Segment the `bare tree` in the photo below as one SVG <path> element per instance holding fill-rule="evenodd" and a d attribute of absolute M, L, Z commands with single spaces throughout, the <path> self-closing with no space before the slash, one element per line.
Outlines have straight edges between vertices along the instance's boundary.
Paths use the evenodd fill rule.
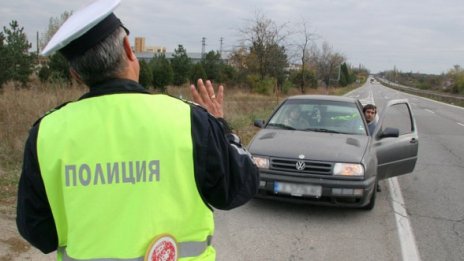
<path fill-rule="evenodd" d="M 332 47 L 327 43 L 329 42 L 323 41 L 322 47 L 320 51 L 316 48 L 313 49 L 313 55 L 316 59 L 317 69 L 320 79 L 322 79 L 325 84 L 327 89 L 329 88 L 331 77 L 335 79 L 334 75 L 339 66 L 345 61 L 345 57 L 341 54 L 337 52 L 334 52 Z"/>
<path fill-rule="evenodd" d="M 47 31 L 41 33 L 41 37 L 39 41 L 40 50 L 41 49 L 43 49 L 56 32 L 63 23 L 72 15 L 72 11 L 66 11 L 63 13 L 58 17 L 52 17 L 49 19 L 49 23 Z"/>
<path fill-rule="evenodd" d="M 249 23 L 247 27 L 240 29 L 240 33 L 245 37 L 242 41 L 245 47 L 249 52 L 249 58 L 247 66 L 248 70 L 255 72 L 263 79 L 268 75 L 277 78 L 279 81 L 279 75 L 288 65 L 287 57 L 284 46 L 284 41 L 287 35 L 284 31 L 286 24 L 278 25 L 272 20 L 266 17 L 259 12 L 256 12 L 254 19 Z"/>
<path fill-rule="evenodd" d="M 302 28 L 300 32 L 297 34 L 302 36 L 301 37 L 296 45 L 301 61 L 301 74 L 300 89 L 301 93 L 304 93 L 304 89 L 306 86 L 306 75 L 307 73 L 310 54 L 310 49 L 311 45 L 317 37 L 316 33 L 311 32 L 307 23 L 303 18 L 301 25 Z"/>
<path fill-rule="evenodd" d="M 236 68 L 241 71 L 244 71 L 247 67 L 247 63 L 246 59 L 248 54 L 247 48 L 242 45 L 234 49 L 231 54 L 229 58 L 229 63 Z"/>

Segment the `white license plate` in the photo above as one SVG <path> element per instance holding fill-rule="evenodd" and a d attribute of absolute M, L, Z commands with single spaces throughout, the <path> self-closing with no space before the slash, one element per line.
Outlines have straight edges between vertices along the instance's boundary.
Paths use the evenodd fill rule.
<path fill-rule="evenodd" d="M 319 198 L 321 196 L 322 192 L 322 188 L 321 186 L 302 184 L 297 184 L 281 182 L 274 182 L 274 192 L 277 193 L 282 193 L 289 194 L 293 196 L 311 196 Z"/>

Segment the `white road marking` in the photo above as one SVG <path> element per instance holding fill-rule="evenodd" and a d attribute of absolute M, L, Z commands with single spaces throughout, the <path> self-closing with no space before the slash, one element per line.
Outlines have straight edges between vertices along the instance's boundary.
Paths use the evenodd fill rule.
<path fill-rule="evenodd" d="M 424 109 L 427 111 L 431 113 L 435 114 L 435 112 L 429 109 Z"/>
<path fill-rule="evenodd" d="M 463 126 L 464 128 L 464 124 L 462 123 L 457 122 L 457 124 Z"/>
<path fill-rule="evenodd" d="M 412 229 L 407 212 L 404 206 L 405 206 L 404 200 L 401 192 L 397 178 L 394 177 L 389 179 L 388 178 L 390 194 L 392 199 L 392 204 L 395 215 L 396 223 L 397 226 L 402 255 L 402 260 L 407 261 L 421 261 Z"/>

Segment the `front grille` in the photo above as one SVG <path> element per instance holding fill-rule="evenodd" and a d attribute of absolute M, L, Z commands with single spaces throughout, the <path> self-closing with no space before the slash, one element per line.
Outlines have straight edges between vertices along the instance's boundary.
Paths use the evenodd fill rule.
<path fill-rule="evenodd" d="M 305 174 L 329 175 L 332 175 L 333 163 L 329 162 L 325 162 L 306 160 L 285 159 L 279 158 L 270 158 L 270 169 L 275 170 L 280 170 Z M 297 165 L 298 161 L 301 167 L 301 163 L 304 163 L 304 169 L 298 170 Z"/>

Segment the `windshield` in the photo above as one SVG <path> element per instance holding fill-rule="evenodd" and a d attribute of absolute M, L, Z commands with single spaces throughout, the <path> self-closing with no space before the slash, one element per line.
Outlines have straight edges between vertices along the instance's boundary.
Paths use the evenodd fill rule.
<path fill-rule="evenodd" d="M 361 112 L 357 107 L 355 103 L 323 100 L 299 99 L 289 100 L 282 104 L 269 121 L 266 128 L 273 128 L 294 130 L 335 133 L 352 134 L 366 135 L 366 131 L 364 125 Z"/>

